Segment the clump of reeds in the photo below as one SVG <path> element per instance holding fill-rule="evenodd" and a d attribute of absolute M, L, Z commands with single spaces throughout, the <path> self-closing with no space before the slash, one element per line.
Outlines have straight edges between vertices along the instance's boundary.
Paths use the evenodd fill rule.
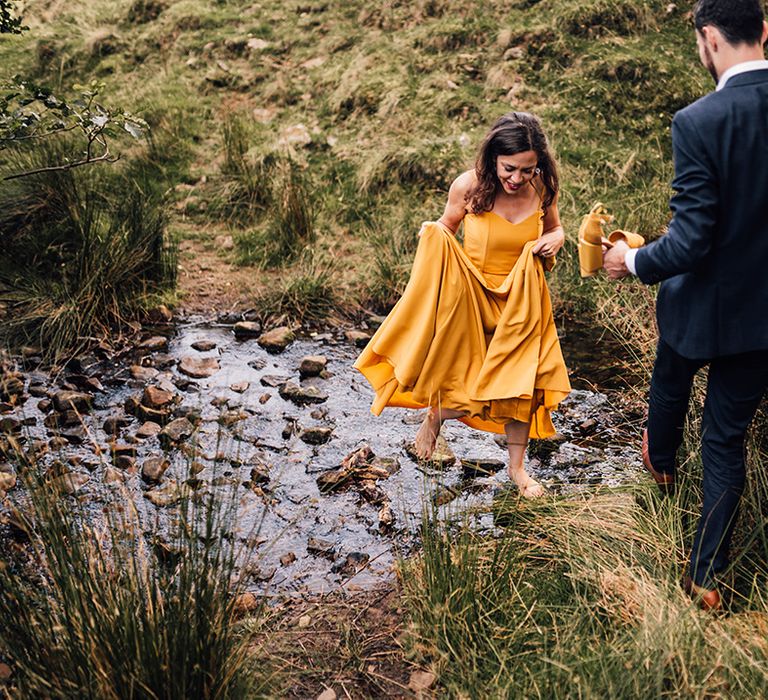
<path fill-rule="evenodd" d="M 286 158 L 275 163 L 270 170 L 270 203 L 267 209 L 267 220 L 256 229 L 241 234 L 236 238 L 239 264 L 255 264 L 265 267 L 274 267 L 292 263 L 316 241 L 315 221 L 316 217 L 315 204 L 307 178 L 301 166 L 293 160 Z"/>
<path fill-rule="evenodd" d="M 137 314 L 153 296 L 173 287 L 176 275 L 176 246 L 167 238 L 161 198 L 150 185 L 106 166 L 93 166 L 70 171 L 49 171 L 7 182 L 0 193 L 0 280 L 8 291 L 6 300 L 14 310 L 1 332 L 7 342 L 39 345 L 49 357 L 75 351 L 94 336 L 103 336 Z M 35 169 L 66 158 L 66 148 L 54 141 L 31 150 L 16 152 L 12 157 L 14 171 Z"/>
<path fill-rule="evenodd" d="M 264 291 L 257 299 L 257 306 L 264 315 L 287 323 L 318 324 L 327 320 L 337 309 L 337 305 L 341 297 L 336 276 L 336 268 L 332 259 L 324 258 L 315 252 L 307 251 L 303 256 L 296 267 L 272 289 Z"/>
<path fill-rule="evenodd" d="M 0 563 L 0 653 L 13 669 L 12 690 L 17 697 L 170 698 L 248 698 L 254 680 L 247 663 L 247 638 L 240 634 L 235 623 L 238 548 L 232 533 L 236 500 L 208 495 L 183 497 L 166 538 L 147 538 L 138 516 L 133 512 L 130 499 L 107 506 L 103 520 L 94 524 L 86 510 L 46 481 L 32 476 L 32 468 L 24 478 L 30 504 L 24 518 L 29 538 L 29 559 L 21 565 L 8 560 Z"/>

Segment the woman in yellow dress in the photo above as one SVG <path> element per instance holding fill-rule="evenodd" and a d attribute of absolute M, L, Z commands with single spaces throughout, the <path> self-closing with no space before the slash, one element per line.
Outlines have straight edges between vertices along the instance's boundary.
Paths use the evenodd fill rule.
<path fill-rule="evenodd" d="M 403 295 L 355 362 L 376 392 L 371 411 L 378 416 L 385 406 L 429 408 L 414 441 L 419 458 L 430 459 L 443 421 L 455 418 L 474 428 L 507 435 L 510 477 L 524 497 L 541 496 L 545 489 L 525 471 L 524 457 L 529 437 L 544 438 L 556 433 L 549 414 L 571 390 L 557 335 L 544 271 L 550 269 L 565 239 L 557 208 L 558 186 L 557 167 L 539 120 L 531 114 L 513 111 L 499 118 L 482 141 L 475 167 L 459 176 L 451 185 L 445 210 L 437 222 L 424 222 L 410 278 Z M 464 247 L 454 237 L 463 221 Z"/>

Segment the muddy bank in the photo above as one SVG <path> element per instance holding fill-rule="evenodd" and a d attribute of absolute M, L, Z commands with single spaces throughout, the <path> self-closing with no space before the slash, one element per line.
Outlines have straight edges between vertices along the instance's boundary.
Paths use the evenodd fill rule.
<path fill-rule="evenodd" d="M 231 326 L 186 323 L 167 330 L 166 336 L 150 335 L 121 358 L 96 352 L 80 358 L 54 379 L 29 367 L 7 368 L 6 377 L 16 376 L 15 393 L 3 404 L 2 429 L 36 454 L 36 469 L 61 482 L 62 498 L 77 498 L 94 513 L 133 502 L 148 532 L 162 533 L 181 493 L 236 492 L 239 506 L 233 535 L 254 545 L 251 561 L 244 563 L 253 589 L 284 593 L 366 589 L 389 579 L 397 556 L 414 548 L 424 499 L 432 499 L 450 512 L 487 508 L 506 481 L 504 439 L 471 430 L 456 421 L 444 427 L 443 464 L 419 464 L 407 452 L 420 418 L 417 412 L 388 408 L 379 419 L 369 413 L 372 392 L 363 378 L 350 367 L 358 351 L 354 334 L 326 333 L 287 341 L 286 350 L 259 337 L 259 327 L 239 327 L 237 338 Z M 623 420 L 604 393 L 578 389 L 568 398 L 555 418 L 559 438 L 531 443 L 528 466 L 553 493 L 564 493 L 599 484 L 618 484 L 636 477 L 639 467 L 633 437 L 618 427 Z M 13 484 L 15 468 L 8 459 L 2 469 L 7 505 L 23 502 L 23 489 Z M 480 516 L 477 527 L 493 529 L 491 516 Z M 13 525 L 5 524 L 2 537 L 14 537 Z M 78 401 L 77 419 L 70 413 Z"/>

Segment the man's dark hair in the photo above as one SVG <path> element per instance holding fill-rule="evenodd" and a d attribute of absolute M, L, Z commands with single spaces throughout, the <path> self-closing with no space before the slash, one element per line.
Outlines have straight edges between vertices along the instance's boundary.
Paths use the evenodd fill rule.
<path fill-rule="evenodd" d="M 694 6 L 693 15 L 695 28 L 700 32 L 704 26 L 713 26 L 720 30 L 727 42 L 734 46 L 742 44 L 755 44 L 759 42 L 762 36 L 763 20 L 764 16 L 761 0 L 698 0 Z"/>

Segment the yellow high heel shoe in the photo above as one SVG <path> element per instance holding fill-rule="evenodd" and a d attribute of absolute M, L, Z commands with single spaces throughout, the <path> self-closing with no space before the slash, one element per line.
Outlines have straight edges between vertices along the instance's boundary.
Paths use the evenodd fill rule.
<path fill-rule="evenodd" d="M 619 241 L 623 241 L 631 248 L 637 248 L 642 247 L 645 243 L 644 237 L 636 233 L 620 230 L 615 230 L 608 235 L 608 240 L 612 245 Z"/>
<path fill-rule="evenodd" d="M 588 214 L 584 216 L 578 233 L 578 249 L 581 277 L 593 277 L 603 266 L 603 243 L 605 239 L 602 225 L 613 221 L 613 216 L 608 213 L 602 203 L 596 203 Z"/>

